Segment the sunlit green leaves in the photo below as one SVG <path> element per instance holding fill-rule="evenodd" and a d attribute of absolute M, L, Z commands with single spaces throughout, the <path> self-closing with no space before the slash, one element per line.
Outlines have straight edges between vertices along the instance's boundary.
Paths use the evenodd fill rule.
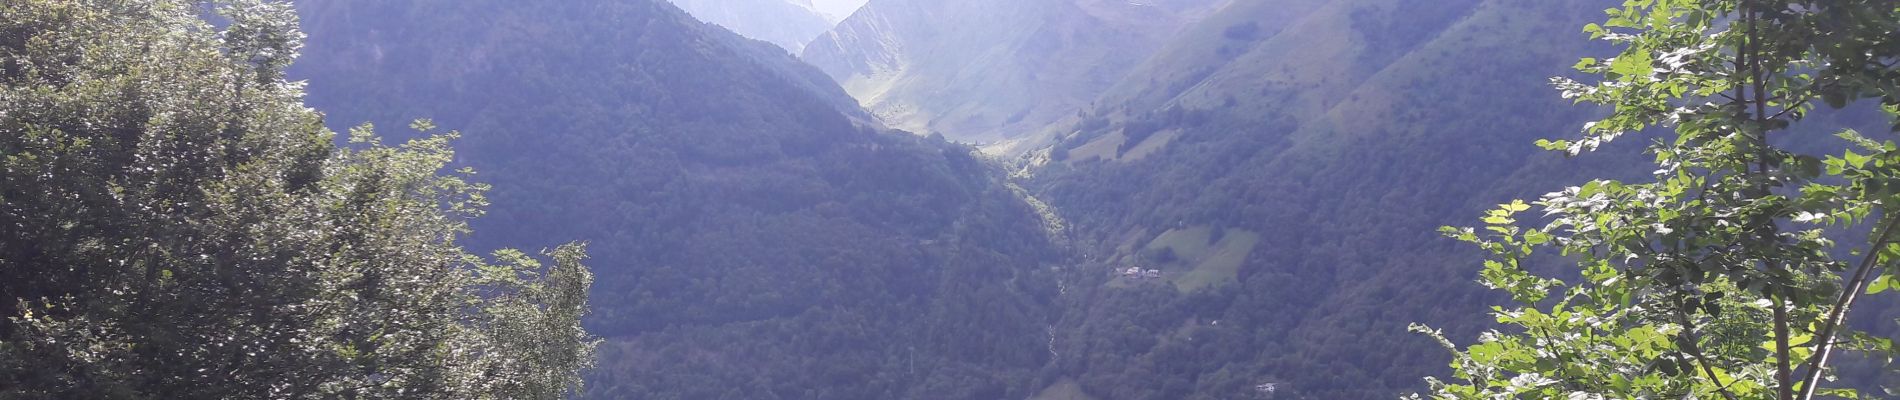
<path fill-rule="evenodd" d="M 1606 21 L 1584 27 L 1584 33 L 1620 47 L 1615 57 L 1581 59 L 1574 68 L 1600 77 L 1597 83 L 1552 79 L 1567 99 L 1607 106 L 1610 114 L 1583 127 L 1581 138 L 1539 140 L 1538 147 L 1580 156 L 1632 132 L 1668 131 L 1646 149 L 1657 161 L 1651 181 L 1600 180 L 1548 194 L 1537 202 L 1545 213 L 1536 219 L 1519 215 L 1530 208 L 1518 201 L 1482 214 L 1483 229 L 1445 228 L 1447 235 L 1479 246 L 1489 254 L 1479 277 L 1486 286 L 1510 293 L 1518 305 L 1497 311 L 1510 333 L 1493 333 L 1464 349 L 1455 365 L 1463 385 L 1428 379 L 1439 398 L 1773 398 L 1777 387 L 1821 381 L 1807 376 L 1792 382 L 1776 379 L 1777 359 L 1798 363 L 1821 359 L 1838 335 L 1839 304 L 1851 304 L 1841 288 L 1860 284 L 1849 272 L 1900 259 L 1884 229 L 1888 205 L 1900 202 L 1900 146 L 1844 130 L 1834 154 L 1806 154 L 1795 151 L 1829 146 L 1779 146 L 1794 141 L 1833 141 L 1824 137 L 1768 140 L 1788 135 L 1817 103 L 1838 108 L 1873 99 L 1895 112 L 1893 89 L 1900 58 L 1900 12 L 1877 2 L 1753 1 L 1633 0 L 1607 11 Z M 1546 248 L 1575 263 L 1582 279 L 1572 284 L 1526 272 L 1534 251 Z M 1883 293 L 1895 288 L 1891 276 L 1867 281 L 1865 292 Z M 1842 257 L 1856 247 L 1880 250 L 1868 258 Z M 1546 362 L 1516 363 L 1521 356 L 1555 356 Z M 1871 341 L 1861 350 L 1889 350 L 1890 343 Z M 1784 332 L 1772 328 L 1772 319 L 1785 318 L 1791 328 Z M 1775 338 L 1787 339 L 1791 351 L 1780 355 Z M 1557 385 L 1565 390 L 1528 393 Z"/>
<path fill-rule="evenodd" d="M 1866 290 L 1866 294 L 1877 294 L 1885 292 L 1893 288 L 1893 280 L 1891 276 L 1883 276 L 1872 279 Z"/>
<path fill-rule="evenodd" d="M 1653 59 L 1646 53 L 1634 53 L 1615 58 L 1612 62 L 1610 72 L 1626 80 L 1637 79 L 1646 77 L 1652 68 Z"/>

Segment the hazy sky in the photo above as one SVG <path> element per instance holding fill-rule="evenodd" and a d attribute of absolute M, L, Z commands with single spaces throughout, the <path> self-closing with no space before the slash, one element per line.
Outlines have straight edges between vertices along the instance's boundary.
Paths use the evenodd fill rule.
<path fill-rule="evenodd" d="M 849 16 L 855 10 L 863 5 L 868 0 L 810 0 L 816 10 L 833 16 L 837 19 L 842 19 Z"/>

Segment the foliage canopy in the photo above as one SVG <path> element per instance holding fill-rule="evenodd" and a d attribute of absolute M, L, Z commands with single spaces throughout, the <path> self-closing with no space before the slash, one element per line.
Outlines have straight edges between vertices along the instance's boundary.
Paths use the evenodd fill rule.
<path fill-rule="evenodd" d="M 501 250 L 491 262 L 464 252 L 456 240 L 469 234 L 465 220 L 480 214 L 485 186 L 468 180 L 469 171 L 444 174 L 454 133 L 435 134 L 397 146 L 382 144 L 367 125 L 350 133 L 351 146 L 339 147 L 316 111 L 302 105 L 302 84 L 283 77 L 302 44 L 296 16 L 287 3 L 259 0 L 204 2 L 181 0 L 23 0 L 0 3 L 0 222 L 0 309 L 0 398 L 258 398 L 557 399 L 579 388 L 579 370 L 591 363 L 594 341 L 579 325 L 591 279 L 579 244 L 552 249 L 548 266 L 519 251 Z M 432 124 L 420 120 L 412 128 L 432 133 Z"/>
<path fill-rule="evenodd" d="M 1497 320 L 1514 330 L 1491 333 L 1456 353 L 1456 384 L 1428 378 L 1435 398 L 1685 398 L 1812 399 L 1817 395 L 1855 397 L 1853 389 L 1823 387 L 1833 372 L 1829 359 L 1848 349 L 1881 356 L 1893 350 L 1891 341 L 1848 329 L 1845 317 L 1861 293 L 1880 293 L 1894 286 L 1894 277 L 1880 273 L 1900 260 L 1900 216 L 1890 210 L 1900 199 L 1900 145 L 1882 135 L 1868 136 L 1809 116 L 1877 107 L 1887 115 L 1880 129 L 1894 122 L 1900 97 L 1900 6 L 1891 1 L 1707 0 L 1633 0 L 1608 11 L 1608 20 L 1584 30 L 1623 49 L 1611 59 L 1583 59 L 1577 69 L 1602 78 L 1594 83 L 1555 79 L 1565 97 L 1610 108 L 1607 117 L 1586 125 L 1581 139 L 1539 141 L 1541 147 L 1578 156 L 1625 135 L 1660 132 L 1647 148 L 1656 164 L 1652 179 L 1634 182 L 1599 180 L 1546 195 L 1534 204 L 1515 202 L 1486 213 L 1483 228 L 1445 228 L 1449 236 L 1478 245 L 1491 254 L 1480 276 L 1486 286 L 1510 293 L 1518 305 L 1496 309 Z M 1529 266 L 1553 259 L 1539 249 L 1577 263 L 1568 280 L 1537 274 Z M 1836 130 L 1837 143 L 1816 137 L 1823 130 Z M 1457 349 L 1435 330 L 1414 327 Z M 1519 216 L 1535 207 L 1543 209 L 1542 218 Z"/>

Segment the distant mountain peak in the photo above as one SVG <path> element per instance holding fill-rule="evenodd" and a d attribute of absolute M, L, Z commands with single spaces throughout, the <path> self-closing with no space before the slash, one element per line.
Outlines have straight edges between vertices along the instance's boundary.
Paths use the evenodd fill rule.
<path fill-rule="evenodd" d="M 809 0 L 669 0 L 699 20 L 724 27 L 746 37 L 773 43 L 793 54 L 799 53 L 807 43 L 835 25 L 839 18 L 821 11 Z"/>
<path fill-rule="evenodd" d="M 866 0 L 802 0 L 806 3 L 812 6 L 812 8 L 829 17 L 835 22 L 844 20 L 850 16 L 867 3 Z"/>
<path fill-rule="evenodd" d="M 886 124 L 918 134 L 940 133 L 951 139 L 966 142 L 996 142 L 1020 137 L 1076 113 L 1177 33 L 1224 4 L 1228 0 L 1071 0 L 1049 1 L 995 0 L 872 0 L 833 29 L 809 43 L 800 57 L 825 71 Z"/>

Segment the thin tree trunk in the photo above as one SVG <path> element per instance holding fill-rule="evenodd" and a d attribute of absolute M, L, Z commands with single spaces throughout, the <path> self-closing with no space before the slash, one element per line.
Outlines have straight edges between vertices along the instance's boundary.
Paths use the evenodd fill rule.
<path fill-rule="evenodd" d="M 1753 105 L 1753 112 L 1749 116 L 1753 121 L 1756 160 L 1755 177 L 1757 186 L 1756 195 L 1762 198 L 1769 196 L 1772 189 L 1769 185 L 1770 167 L 1769 159 L 1772 155 L 1768 141 L 1766 105 L 1768 98 L 1762 67 L 1761 47 L 1758 26 L 1760 16 L 1751 8 L 1751 2 L 1743 1 L 1739 10 L 1746 26 L 1746 32 L 1737 54 L 1739 67 L 1737 72 L 1746 72 L 1745 84 L 1753 89 L 1751 94 L 1740 98 L 1744 107 Z M 1790 301 L 1786 288 L 1771 287 L 1766 289 L 1773 306 L 1773 332 L 1775 341 L 1777 398 L 1783 400 L 1795 400 L 1794 381 L 1791 360 L 1790 331 L 1788 309 Z M 1757 231 L 1764 244 L 1778 245 L 1772 232 L 1775 228 L 1773 218 L 1760 222 Z M 1764 260 L 1766 269 L 1773 270 L 1789 267 L 1772 260 Z M 1738 86 L 1738 91 L 1746 90 Z"/>
<path fill-rule="evenodd" d="M 1786 299 L 1781 296 L 1771 296 L 1774 300 L 1774 322 L 1777 367 L 1776 378 L 1778 383 L 1778 399 L 1790 400 L 1794 398 L 1793 382 L 1790 358 L 1792 354 L 1790 347 L 1789 338 L 1788 314 L 1786 308 Z"/>
<path fill-rule="evenodd" d="M 1730 392 L 1713 369 L 1710 362 L 1699 347 L 1700 337 L 1699 329 L 1687 312 L 1688 306 L 1679 298 L 1677 304 L 1678 310 L 1677 315 L 1683 325 L 1687 337 L 1683 344 L 1686 350 L 1694 359 L 1722 396 L 1727 400 L 1737 400 L 1736 396 Z"/>
<path fill-rule="evenodd" d="M 1890 243 L 1893 231 L 1900 226 L 1900 218 L 1883 215 L 1888 220 L 1881 229 L 1879 234 L 1865 254 L 1853 277 L 1843 287 L 1842 292 L 1823 323 L 1823 327 L 1817 336 L 1817 347 L 1803 379 L 1804 385 L 1799 399 L 1812 399 L 1819 384 L 1819 381 L 1833 350 L 1839 327 L 1844 324 L 1847 312 L 1863 290 L 1873 271 L 1879 268 L 1877 263 L 1881 249 Z"/>

